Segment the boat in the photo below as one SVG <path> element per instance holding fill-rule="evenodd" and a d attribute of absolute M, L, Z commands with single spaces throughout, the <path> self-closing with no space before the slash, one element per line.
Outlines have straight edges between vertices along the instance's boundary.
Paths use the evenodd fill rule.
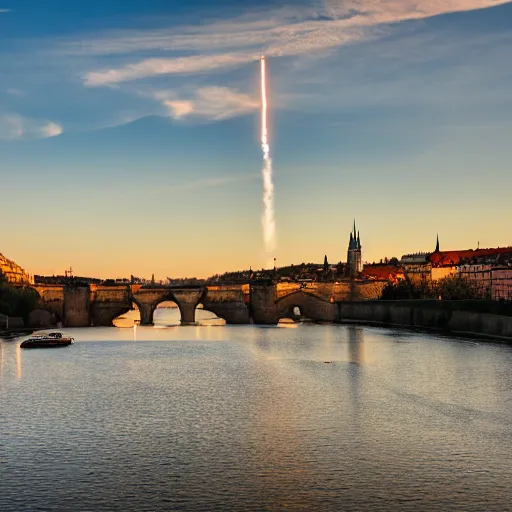
<path fill-rule="evenodd" d="M 52 332 L 52 333 L 36 335 L 33 336 L 27 340 L 23 341 L 20 346 L 22 348 L 53 348 L 65 346 L 70 345 L 75 339 L 71 337 L 64 337 L 61 333 L 57 332 Z"/>

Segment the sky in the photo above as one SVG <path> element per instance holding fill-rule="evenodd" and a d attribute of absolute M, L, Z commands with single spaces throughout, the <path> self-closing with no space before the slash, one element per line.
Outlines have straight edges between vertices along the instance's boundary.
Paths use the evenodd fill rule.
<path fill-rule="evenodd" d="M 505 0 L 217 0 L 86 0 L 0 0 L 0 251 L 33 274 L 58 275 L 71 266 L 76 275 L 102 277 L 204 277 L 229 270 L 262 268 L 266 262 L 261 224 L 262 196 L 260 130 L 260 55 L 267 56 L 270 149 L 274 170 L 278 266 L 304 262 L 345 261 L 349 235 L 354 217 L 360 230 L 365 262 L 434 248 L 438 232 L 442 250 L 512 245 L 511 163 L 512 159 L 512 3 Z"/>

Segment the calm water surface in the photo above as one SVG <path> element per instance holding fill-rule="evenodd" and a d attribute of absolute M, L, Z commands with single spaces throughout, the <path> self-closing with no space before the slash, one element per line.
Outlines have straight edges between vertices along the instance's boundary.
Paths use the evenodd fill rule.
<path fill-rule="evenodd" d="M 74 345 L 62 349 L 21 351 L 18 340 L 0 341 L 0 507 L 1 512 L 47 510 L 69 511 L 260 510 L 512 510 L 512 347 L 387 329 L 305 324 L 274 328 L 209 326 L 125 329 L 107 328 L 63 330 L 76 338 Z"/>

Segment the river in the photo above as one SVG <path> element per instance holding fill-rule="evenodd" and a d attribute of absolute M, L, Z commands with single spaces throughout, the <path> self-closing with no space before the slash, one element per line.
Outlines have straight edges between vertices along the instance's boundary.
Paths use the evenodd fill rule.
<path fill-rule="evenodd" d="M 391 329 L 350 326 L 295 324 L 271 327 L 205 325 L 169 328 L 169 317 L 160 327 L 63 329 L 76 338 L 73 345 L 61 349 L 21 351 L 18 340 L 0 340 L 0 511 L 38 511 L 291 510 L 497 510 L 512 510 L 512 346 Z M 207 324 L 207 311 L 199 315 Z"/>

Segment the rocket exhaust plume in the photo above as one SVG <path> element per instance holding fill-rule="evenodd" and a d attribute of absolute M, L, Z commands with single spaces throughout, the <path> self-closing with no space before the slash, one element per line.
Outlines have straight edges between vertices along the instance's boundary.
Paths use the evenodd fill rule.
<path fill-rule="evenodd" d="M 267 268 L 271 268 L 273 264 L 273 252 L 276 247 L 276 233 L 274 203 L 274 189 L 272 167 L 272 162 L 270 156 L 270 148 L 268 142 L 267 113 L 266 71 L 266 62 L 263 55 L 260 60 L 261 64 L 261 143 L 263 154 L 263 166 L 262 170 L 263 184 L 263 208 L 262 219 L 263 234 L 266 254 L 268 261 Z"/>

